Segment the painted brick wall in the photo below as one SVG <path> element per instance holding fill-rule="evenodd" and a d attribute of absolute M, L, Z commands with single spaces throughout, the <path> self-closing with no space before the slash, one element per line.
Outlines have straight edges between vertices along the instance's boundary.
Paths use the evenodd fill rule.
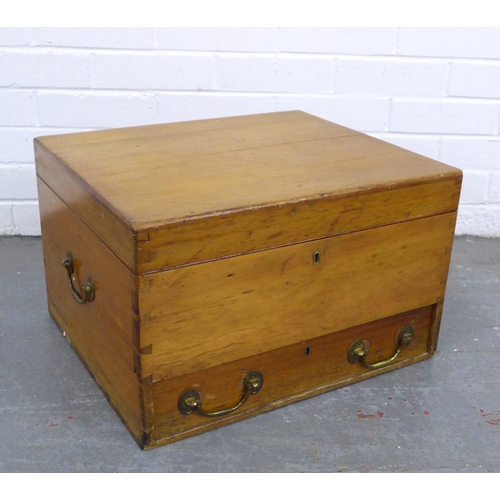
<path fill-rule="evenodd" d="M 195 28 L 110 28 L 0 28 L 0 234 L 40 234 L 32 145 L 34 136 L 85 130 L 294 109 L 301 109 L 465 170 L 457 233 L 500 237 L 500 28 Z"/>

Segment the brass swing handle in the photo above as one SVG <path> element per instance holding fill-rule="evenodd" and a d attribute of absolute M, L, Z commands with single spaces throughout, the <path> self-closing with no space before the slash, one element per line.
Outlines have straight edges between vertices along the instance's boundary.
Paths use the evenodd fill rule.
<path fill-rule="evenodd" d="M 78 303 L 83 304 L 90 301 L 94 300 L 95 293 L 94 284 L 91 276 L 88 277 L 87 282 L 81 285 L 82 293 L 81 295 L 75 288 L 73 282 L 72 275 L 74 272 L 74 267 L 72 255 L 71 251 L 67 251 L 66 258 L 62 263 L 67 271 L 69 284 L 71 293 L 73 297 Z"/>
<path fill-rule="evenodd" d="M 189 389 L 185 391 L 180 395 L 178 403 L 178 408 L 181 413 L 185 415 L 188 415 L 196 411 L 200 414 L 207 417 L 216 417 L 226 415 L 238 409 L 246 402 L 250 395 L 256 394 L 262 387 L 264 382 L 262 373 L 257 370 L 253 370 L 248 372 L 244 379 L 244 392 L 240 401 L 234 406 L 219 411 L 209 412 L 202 409 L 202 405 L 200 392 L 194 389 Z"/>
<path fill-rule="evenodd" d="M 373 363 L 368 363 L 366 359 L 368 355 L 366 348 L 365 342 L 358 340 L 352 343 L 348 351 L 348 359 L 349 363 L 354 364 L 360 361 L 365 367 L 373 369 L 381 368 L 389 365 L 396 359 L 402 350 L 410 344 L 414 336 L 414 328 L 411 326 L 407 326 L 402 328 L 398 335 L 397 344 L 397 349 L 393 356 L 388 359 Z"/>

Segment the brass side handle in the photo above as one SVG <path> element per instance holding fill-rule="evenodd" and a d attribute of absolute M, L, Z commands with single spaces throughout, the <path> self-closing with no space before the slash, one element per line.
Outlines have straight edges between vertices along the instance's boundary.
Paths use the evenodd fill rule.
<path fill-rule="evenodd" d="M 196 411 L 201 415 L 208 417 L 216 417 L 226 415 L 238 409 L 246 402 L 250 395 L 256 394 L 262 388 L 264 380 L 261 372 L 257 370 L 253 370 L 248 372 L 244 379 L 244 389 L 243 396 L 237 404 L 231 407 L 219 411 L 209 412 L 202 409 L 201 393 L 195 389 L 188 389 L 181 394 L 178 401 L 178 408 L 181 413 L 185 415 L 188 415 Z"/>
<path fill-rule="evenodd" d="M 369 354 L 364 341 L 357 340 L 352 343 L 348 351 L 348 359 L 349 363 L 354 364 L 360 361 L 366 368 L 375 369 L 385 367 L 392 363 L 398 356 L 402 350 L 412 342 L 414 335 L 414 328 L 409 325 L 401 329 L 397 338 L 397 348 L 395 353 L 388 359 L 373 363 L 369 363 L 366 359 Z"/>
<path fill-rule="evenodd" d="M 74 286 L 72 276 L 74 272 L 74 267 L 72 255 L 71 251 L 67 251 L 66 258 L 61 262 L 67 271 L 68 279 L 71 293 L 73 297 L 78 303 L 83 304 L 90 301 L 94 300 L 95 294 L 95 290 L 93 281 L 91 276 L 89 276 L 86 282 L 79 287 L 82 289 L 82 294 L 79 293 Z"/>

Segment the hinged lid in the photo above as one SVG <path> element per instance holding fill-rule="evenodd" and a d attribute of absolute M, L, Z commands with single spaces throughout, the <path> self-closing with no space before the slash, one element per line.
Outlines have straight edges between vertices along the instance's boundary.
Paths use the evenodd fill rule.
<path fill-rule="evenodd" d="M 138 274 L 334 235 L 457 210 L 462 171 L 300 111 L 295 111 L 49 136 L 34 139 L 37 173 L 119 258 L 134 272 Z"/>

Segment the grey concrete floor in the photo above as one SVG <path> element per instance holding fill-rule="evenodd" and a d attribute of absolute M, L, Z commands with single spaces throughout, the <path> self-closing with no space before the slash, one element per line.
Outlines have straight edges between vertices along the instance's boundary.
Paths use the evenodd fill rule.
<path fill-rule="evenodd" d="M 413 472 L 500 472 L 500 240 L 462 237 L 455 240 L 438 350 L 432 359 L 211 432 L 150 451 L 140 450 L 48 315 L 46 303 L 41 242 L 38 238 L 3 237 L 0 244 L 0 472 Z"/>

